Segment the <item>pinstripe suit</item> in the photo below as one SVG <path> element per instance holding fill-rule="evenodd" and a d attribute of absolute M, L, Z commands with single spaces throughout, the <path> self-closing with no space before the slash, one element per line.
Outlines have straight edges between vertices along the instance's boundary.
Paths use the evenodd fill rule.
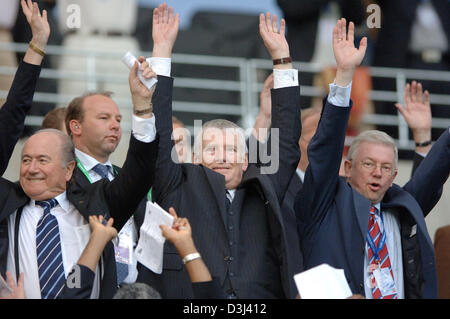
<path fill-rule="evenodd" d="M 171 109 L 158 107 L 163 104 L 156 95 L 153 101 L 157 132 L 159 136 L 159 149 L 153 194 L 155 200 L 165 209 L 174 207 L 179 216 L 187 217 L 191 224 L 195 244 L 212 275 L 218 279 L 226 296 L 231 288 L 238 298 L 286 298 L 290 296 L 285 228 L 279 203 L 283 200 L 291 178 L 295 171 L 300 155 L 298 141 L 301 129 L 299 118 L 299 86 L 272 90 L 273 115 L 272 126 L 280 129 L 280 163 L 278 172 L 272 175 L 261 174 L 261 168 L 254 164 L 250 164 L 235 194 L 230 211 L 238 215 L 238 223 L 233 230 L 236 235 L 233 243 L 229 243 L 227 217 L 225 206 L 225 177 L 201 165 L 172 163 L 170 156 L 173 145 L 172 137 Z M 174 246 L 166 242 L 164 249 L 163 274 L 159 275 L 146 271 L 140 271 L 138 281 L 146 281 L 158 290 L 164 298 L 193 298 L 192 285 Z M 167 81 L 162 77 L 158 77 L 158 81 Z"/>

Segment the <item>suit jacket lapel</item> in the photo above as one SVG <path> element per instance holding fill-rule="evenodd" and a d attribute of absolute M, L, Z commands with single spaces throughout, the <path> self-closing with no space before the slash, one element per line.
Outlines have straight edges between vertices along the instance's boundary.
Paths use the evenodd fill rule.
<path fill-rule="evenodd" d="M 367 233 L 368 231 L 369 213 L 371 205 L 371 202 L 354 189 L 352 187 L 352 192 L 353 204 L 358 223 L 361 233 L 363 239 L 366 238 Z"/>
<path fill-rule="evenodd" d="M 400 191 L 399 186 L 394 186 L 389 189 L 386 194 L 381 204 L 383 209 L 395 208 L 402 207 L 406 209 L 413 218 L 417 224 L 418 230 L 423 234 L 424 234 L 428 245 L 432 248 L 433 246 L 432 242 L 429 236 L 423 215 L 422 211 L 416 200 L 408 193 L 402 190 Z M 400 213 L 403 210 L 399 210 Z"/>
<path fill-rule="evenodd" d="M 224 224 L 226 226 L 226 219 L 225 196 L 225 180 L 224 176 L 209 169 L 204 167 L 205 174 L 212 190 L 214 194 L 217 205 Z"/>
<path fill-rule="evenodd" d="M 0 213 L 0 220 L 4 220 L 6 218 L 20 207 L 23 206 L 28 203 L 29 199 L 23 191 L 21 187 L 19 185 L 15 184 L 10 190 L 4 208 Z"/>

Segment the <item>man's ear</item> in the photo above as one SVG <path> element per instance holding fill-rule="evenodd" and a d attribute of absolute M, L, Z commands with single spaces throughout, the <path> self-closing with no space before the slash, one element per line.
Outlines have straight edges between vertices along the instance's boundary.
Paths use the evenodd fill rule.
<path fill-rule="evenodd" d="M 247 170 L 248 166 L 248 153 L 245 153 L 244 158 L 243 166 L 242 169 L 244 173 Z"/>
<path fill-rule="evenodd" d="M 350 178 L 352 166 L 352 161 L 347 159 L 346 158 L 344 165 L 345 176 L 348 180 L 349 176 Z"/>
<path fill-rule="evenodd" d="M 82 129 L 81 125 L 78 120 L 72 119 L 74 120 L 70 120 L 69 124 L 70 130 L 72 132 L 67 132 L 72 134 L 72 136 L 77 136 L 81 135 Z"/>
<path fill-rule="evenodd" d="M 75 161 L 72 161 L 67 164 L 66 169 L 67 169 L 65 178 L 68 183 L 72 177 L 73 173 L 76 163 L 75 165 Z"/>

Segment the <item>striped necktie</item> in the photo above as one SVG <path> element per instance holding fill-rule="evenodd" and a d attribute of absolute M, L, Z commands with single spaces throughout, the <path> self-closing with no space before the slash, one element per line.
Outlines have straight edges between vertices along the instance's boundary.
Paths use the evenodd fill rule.
<path fill-rule="evenodd" d="M 373 274 L 373 272 L 379 265 L 381 269 L 388 268 L 393 281 L 394 279 L 392 270 L 386 242 L 384 238 L 382 241 L 383 236 L 378 221 L 376 217 L 377 209 L 373 205 L 370 209 L 370 212 L 368 228 L 369 229 L 368 236 L 368 241 L 370 240 L 374 245 L 376 252 L 374 253 L 370 244 L 368 251 L 369 264 L 370 278 L 372 286 L 372 294 L 374 299 L 397 299 L 398 297 L 396 293 L 388 295 L 383 296 L 379 287 L 377 287 L 377 283 Z"/>
<path fill-rule="evenodd" d="M 109 180 L 108 178 L 109 166 L 99 163 L 93 167 L 92 170 L 93 170 L 103 179 Z"/>
<path fill-rule="evenodd" d="M 55 207 L 58 203 L 56 199 L 51 199 L 46 201 L 36 201 L 36 205 L 43 207 L 44 211 L 43 215 L 38 222 L 36 232 L 36 248 L 38 269 L 41 292 L 42 299 L 57 299 L 64 287 L 65 283 L 65 275 L 62 254 L 60 236 L 57 218 L 51 214 L 50 210 Z"/>

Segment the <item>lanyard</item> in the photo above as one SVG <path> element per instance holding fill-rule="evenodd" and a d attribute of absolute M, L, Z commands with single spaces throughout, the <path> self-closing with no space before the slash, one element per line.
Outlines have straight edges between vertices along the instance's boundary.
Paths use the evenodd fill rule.
<path fill-rule="evenodd" d="M 77 164 L 77 166 L 82 172 L 86 177 L 91 184 L 93 183 L 93 182 L 89 174 L 89 173 L 81 162 L 78 158 L 76 158 Z M 152 201 L 152 189 L 150 189 L 147 195 L 147 199 L 150 201 Z M 115 175 L 118 175 L 118 173 L 114 167 L 113 168 Z"/>
<path fill-rule="evenodd" d="M 367 237 L 367 242 L 375 258 L 375 260 L 380 261 L 379 252 L 381 251 L 385 244 L 386 240 L 386 233 L 384 227 L 384 222 L 381 210 L 380 209 L 380 214 L 381 222 L 383 226 L 383 231 L 378 246 L 376 247 L 374 242 L 368 230 Z M 375 215 L 374 218 L 376 218 Z M 380 231 L 381 233 L 381 228 Z"/>

